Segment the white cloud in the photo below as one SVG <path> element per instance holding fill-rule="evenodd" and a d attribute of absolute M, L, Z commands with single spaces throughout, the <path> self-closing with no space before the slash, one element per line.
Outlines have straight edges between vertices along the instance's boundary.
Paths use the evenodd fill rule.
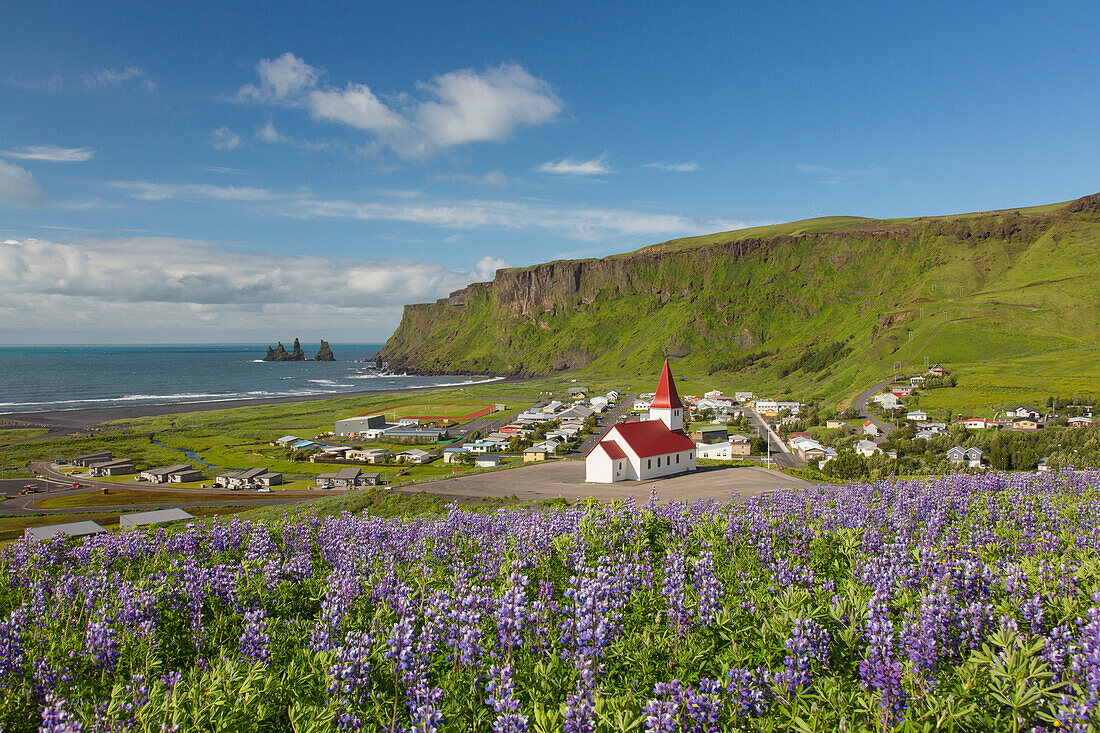
<path fill-rule="evenodd" d="M 675 172 L 692 172 L 699 170 L 699 166 L 696 162 L 673 163 L 656 162 L 644 164 L 646 167 Z"/>
<path fill-rule="evenodd" d="M 311 115 L 316 119 L 338 122 L 361 130 L 378 133 L 391 133 L 408 127 L 408 122 L 378 99 L 367 86 L 360 84 L 349 84 L 344 90 L 315 90 L 309 94 L 308 103 Z"/>
<path fill-rule="evenodd" d="M 504 229 L 540 228 L 581 240 L 600 240 L 616 236 L 647 235 L 673 237 L 730 230 L 753 225 L 746 222 L 714 218 L 695 218 L 679 215 L 643 212 L 621 209 L 606 209 L 538 203 L 524 203 L 484 200 L 469 200 L 453 203 L 365 203 L 300 199 L 293 207 L 280 209 L 288 216 L 396 221 L 457 229 L 499 228 Z"/>
<path fill-rule="evenodd" d="M 423 134 L 425 141 L 439 147 L 482 141 L 500 141 L 508 139 L 517 128 L 544 124 L 555 119 L 562 110 L 563 104 L 546 81 L 536 78 L 518 64 L 503 64 L 479 73 L 471 69 L 456 70 L 436 77 L 429 83 L 419 86 L 436 99 L 425 101 L 416 106 L 415 115 L 416 125 Z"/>
<path fill-rule="evenodd" d="M 222 126 L 212 131 L 209 136 L 209 143 L 215 148 L 219 150 L 229 151 L 238 148 L 242 145 L 242 141 L 240 137 L 226 126 Z"/>
<path fill-rule="evenodd" d="M 70 148 L 54 145 L 39 145 L 35 146 L 25 146 L 9 150 L 0 151 L 0 154 L 11 158 L 49 162 L 84 162 L 90 160 L 95 155 L 95 150 L 91 148 Z"/>
<path fill-rule="evenodd" d="M 613 173 L 605 164 L 606 154 L 589 160 L 579 160 L 572 158 L 567 158 L 556 161 L 549 161 L 538 166 L 535 170 L 541 172 L 559 175 L 580 176 L 592 176 Z"/>
<path fill-rule="evenodd" d="M 263 127 L 257 129 L 254 136 L 259 141 L 271 144 L 282 144 L 288 142 L 288 138 L 277 131 L 274 126 L 273 122 L 269 120 Z"/>
<path fill-rule="evenodd" d="M 435 263 L 395 259 L 334 258 L 277 255 L 228 249 L 201 241 L 151 237 L 60 243 L 36 239 L 8 240 L 0 243 L 0 319 L 30 330 L 36 323 L 55 331 L 79 321 L 82 328 L 121 335 L 131 327 L 168 333 L 178 328 L 192 333 L 198 320 L 214 323 L 226 339 L 244 332 L 272 332 L 271 321 L 276 318 L 280 328 L 300 323 L 315 332 L 318 323 L 350 333 L 376 332 L 377 336 L 387 336 L 399 317 L 401 304 L 436 299 L 475 280 L 488 278 L 504 261 L 488 257 L 467 268 L 450 269 Z"/>
<path fill-rule="evenodd" d="M 109 184 L 114 187 L 127 190 L 132 198 L 148 201 L 177 200 L 215 200 L 247 202 L 271 201 L 282 197 L 280 195 L 265 189 L 241 186 L 222 186 L 207 184 L 168 184 L 140 181 L 117 181 Z"/>
<path fill-rule="evenodd" d="M 255 67 L 260 79 L 259 85 L 247 84 L 238 89 L 238 98 L 243 100 L 278 101 L 293 99 L 306 90 L 315 86 L 322 72 L 287 51 L 276 59 L 262 59 Z"/>
<path fill-rule="evenodd" d="M 238 98 L 292 106 L 305 106 L 313 119 L 341 124 L 375 135 L 379 141 L 405 157 L 418 158 L 451 146 L 480 142 L 507 140 L 520 128 L 545 124 L 557 118 L 564 106 L 547 82 L 532 75 L 519 64 L 504 64 L 482 70 L 461 69 L 442 74 L 416 85 L 421 99 L 406 94 L 396 95 L 394 103 L 388 103 L 364 83 L 350 82 L 344 87 L 317 86 L 322 72 L 288 52 L 276 59 L 264 59 L 255 67 L 260 78 L 258 84 L 247 84 L 238 89 Z"/>
<path fill-rule="evenodd" d="M 710 217 L 699 217 L 624 209 L 600 208 L 535 201 L 508 201 L 477 199 L 445 200 L 369 201 L 325 200 L 316 198 L 308 191 L 279 192 L 261 188 L 188 183 L 177 184 L 142 181 L 116 181 L 109 185 L 127 191 L 132 198 L 148 201 L 180 200 L 187 201 L 225 201 L 257 206 L 266 214 L 305 219 L 342 219 L 372 221 L 392 221 L 454 229 L 496 228 L 501 229 L 543 229 L 581 240 L 602 240 L 610 237 L 644 235 L 675 237 L 736 229 L 761 223 Z M 420 198 L 420 191 L 384 189 L 379 192 L 392 198 Z"/>
<path fill-rule="evenodd" d="M 31 173 L 17 165 L 0 160 L 0 205 L 8 204 L 23 207 L 39 207 L 45 204 L 46 198 L 45 193 Z"/>
<path fill-rule="evenodd" d="M 118 86 L 130 83 L 134 83 L 143 87 L 148 91 L 156 90 L 157 82 L 145 70 L 137 66 L 129 66 L 122 69 L 101 69 L 87 74 L 82 77 L 86 85 Z"/>

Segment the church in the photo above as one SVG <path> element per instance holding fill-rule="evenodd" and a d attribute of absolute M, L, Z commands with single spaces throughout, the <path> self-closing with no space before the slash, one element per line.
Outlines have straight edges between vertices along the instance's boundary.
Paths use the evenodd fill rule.
<path fill-rule="evenodd" d="M 678 395 L 669 366 L 666 359 L 651 406 L 648 420 L 618 424 L 612 427 L 603 438 L 586 456 L 586 481 L 594 483 L 611 483 L 627 480 L 642 481 L 696 470 L 696 446 L 683 432 L 684 406 Z"/>

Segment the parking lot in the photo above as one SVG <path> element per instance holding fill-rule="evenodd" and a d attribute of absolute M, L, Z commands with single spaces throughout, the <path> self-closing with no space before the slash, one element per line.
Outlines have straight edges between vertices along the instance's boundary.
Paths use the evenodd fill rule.
<path fill-rule="evenodd" d="M 624 499 L 632 495 L 639 502 L 647 501 L 652 488 L 656 487 L 659 499 L 689 502 L 701 499 L 729 500 L 738 496 L 745 499 L 774 489 L 811 486 L 810 482 L 757 466 L 734 467 L 704 466 L 694 473 L 642 482 L 631 481 L 612 484 L 585 483 L 585 465 L 583 460 L 556 460 L 517 468 L 452 478 L 420 484 L 404 490 L 410 493 L 424 492 L 443 496 L 514 497 L 524 500 L 563 498 L 572 502 L 592 496 L 601 500 Z"/>

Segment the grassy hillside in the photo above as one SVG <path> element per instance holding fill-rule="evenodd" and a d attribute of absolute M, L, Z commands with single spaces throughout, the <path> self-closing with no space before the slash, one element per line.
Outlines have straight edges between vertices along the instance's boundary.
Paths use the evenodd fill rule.
<path fill-rule="evenodd" d="M 677 373 L 713 386 L 743 386 L 838 400 L 890 373 L 896 361 L 910 369 L 929 361 L 946 363 L 960 374 L 984 375 L 1001 386 L 962 381 L 956 398 L 980 386 L 1001 391 L 966 397 L 975 409 L 1016 389 L 1028 394 L 1089 392 L 1100 375 L 1100 282 L 1093 276 L 1100 264 L 1100 199 L 1099 195 L 1063 204 L 946 217 L 888 220 L 833 217 L 671 241 L 601 260 L 562 262 L 504 271 L 490 284 L 478 284 L 436 303 L 409 307 L 382 357 L 409 369 L 546 375 L 570 369 L 593 378 L 647 379 L 666 354 L 678 358 Z"/>

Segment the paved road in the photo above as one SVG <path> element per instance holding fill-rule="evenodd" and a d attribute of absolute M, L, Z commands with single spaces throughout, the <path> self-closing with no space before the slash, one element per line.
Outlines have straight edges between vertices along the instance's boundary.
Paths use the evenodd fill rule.
<path fill-rule="evenodd" d="M 893 378 L 882 381 L 858 394 L 853 401 L 853 406 L 864 420 L 869 420 L 879 427 L 884 433 L 874 442 L 880 443 L 885 441 L 895 430 L 894 426 L 871 415 L 868 409 L 868 403 L 871 396 L 876 393 L 884 389 L 893 383 Z"/>
<path fill-rule="evenodd" d="M 580 460 L 554 460 L 517 468 L 451 478 L 397 489 L 405 494 L 426 493 L 439 496 L 488 497 L 516 497 L 522 500 L 562 498 L 572 501 L 593 497 L 603 501 L 633 497 L 640 503 L 648 499 L 652 488 L 656 487 L 659 499 L 689 502 L 702 499 L 727 500 L 739 497 L 746 498 L 780 488 L 795 488 L 811 486 L 811 482 L 760 467 L 736 467 L 706 466 L 693 473 L 642 482 L 629 481 L 612 484 L 585 483 L 585 463 Z"/>
<path fill-rule="evenodd" d="M 634 397 L 627 395 L 620 395 L 620 401 L 609 409 L 601 416 L 597 416 L 596 426 L 592 433 L 578 444 L 578 445 L 571 455 L 585 457 L 616 423 L 620 418 L 630 412 L 633 405 Z"/>
<path fill-rule="evenodd" d="M 757 429 L 757 434 L 767 440 L 771 447 L 771 458 L 774 464 L 783 468 L 795 468 L 804 464 L 786 445 L 755 410 L 746 405 L 742 409 L 752 425 Z"/>

